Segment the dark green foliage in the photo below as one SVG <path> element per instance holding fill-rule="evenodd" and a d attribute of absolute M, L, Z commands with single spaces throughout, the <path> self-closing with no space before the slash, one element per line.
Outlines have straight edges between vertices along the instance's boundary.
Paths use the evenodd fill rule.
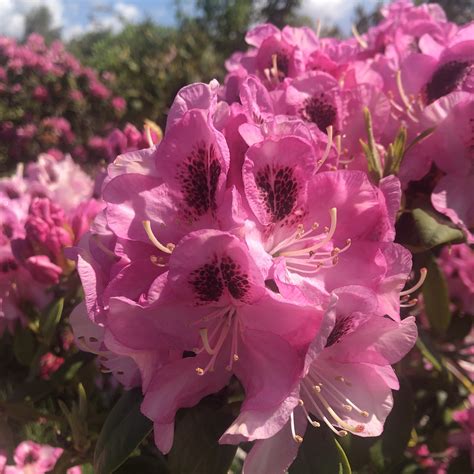
<path fill-rule="evenodd" d="M 40 6 L 29 11 L 25 18 L 25 24 L 24 39 L 28 38 L 29 34 L 35 33 L 40 34 L 45 40 L 47 44 L 51 43 L 52 41 L 60 38 L 61 34 L 61 28 L 56 28 L 52 26 L 53 20 L 52 15 L 49 9 L 45 6 Z"/>

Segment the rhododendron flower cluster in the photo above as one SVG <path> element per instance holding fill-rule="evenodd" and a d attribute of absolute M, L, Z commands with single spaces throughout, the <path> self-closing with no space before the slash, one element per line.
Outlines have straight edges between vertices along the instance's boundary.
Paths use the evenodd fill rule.
<path fill-rule="evenodd" d="M 101 127 L 78 140 L 103 167 L 95 167 L 91 178 L 63 151 L 76 148 L 77 131 L 68 117 L 49 113 L 24 125 L 1 124 L 27 143 L 39 130 L 51 136 L 51 149 L 0 182 L 0 363 L 13 368 L 6 382 L 0 381 L 0 424 L 10 452 L 0 455 L 0 472 L 75 472 L 73 466 L 91 463 L 98 474 L 141 470 L 191 472 L 229 473 L 259 474 L 316 472 L 320 462 L 326 472 L 349 472 L 353 454 L 357 472 L 467 472 L 472 465 L 474 265 L 473 130 L 474 115 L 474 24 L 459 26 L 449 22 L 440 6 L 399 0 L 381 8 L 381 23 L 348 39 L 326 38 L 309 28 L 258 24 L 246 33 L 247 51 L 236 52 L 227 60 L 225 81 L 196 82 L 180 89 L 169 109 L 164 133 L 148 118 L 142 131 L 128 123 L 123 128 Z M 7 62 L 0 94 L 23 94 L 19 75 L 38 68 L 53 76 L 87 76 L 87 87 L 69 89 L 63 99 L 79 106 L 90 97 L 109 103 L 120 113 L 126 105 L 54 43 L 48 50 L 38 36 L 31 36 L 25 46 L 0 38 L 0 59 Z M 25 94 L 45 107 L 52 95 L 48 82 L 36 81 Z"/>
<path fill-rule="evenodd" d="M 417 333 L 413 317 L 400 321 L 400 303 L 412 290 L 402 291 L 411 271 L 411 253 L 393 242 L 395 214 L 400 204 L 400 182 L 392 175 L 374 186 L 363 171 L 337 169 L 337 154 L 331 141 L 331 128 L 326 135 L 289 116 L 267 114 L 266 126 L 255 120 L 255 110 L 269 100 L 267 90 L 255 75 L 242 82 L 240 112 L 245 120 L 236 130 L 235 117 L 229 104 L 218 99 L 218 83 L 189 85 L 180 91 L 170 111 L 166 133 L 158 146 L 120 156 L 109 166 L 102 193 L 106 205 L 77 249 L 77 264 L 85 292 L 85 303 L 76 309 L 71 320 L 79 345 L 101 355 L 101 362 L 130 386 L 139 383 L 144 391 L 143 413 L 154 421 L 156 444 L 165 454 L 172 446 L 175 414 L 178 408 L 195 405 L 200 399 L 225 387 L 234 375 L 246 392 L 239 415 L 221 438 L 222 443 L 259 440 L 246 462 L 246 472 L 260 472 L 270 450 L 280 454 L 271 461 L 274 469 L 286 469 L 296 455 L 307 422 L 314 426 L 324 423 L 337 434 L 379 435 L 392 404 L 391 390 L 399 386 L 391 366 L 412 349 Z"/>
<path fill-rule="evenodd" d="M 63 44 L 56 40 L 48 47 L 40 35 L 32 34 L 23 45 L 10 38 L 0 36 L 0 99 L 7 105 L 0 113 L 0 152 L 7 156 L 7 168 L 13 168 L 16 161 L 34 160 L 39 153 L 47 151 L 60 156 L 68 152 L 77 160 L 91 159 L 87 145 L 92 134 L 104 136 L 111 130 L 110 122 L 115 123 L 124 113 L 126 104 L 121 97 L 113 97 L 110 88 L 111 83 L 104 83 L 105 78 L 100 78 L 94 70 L 81 65 L 77 59 L 65 50 Z M 94 129 L 89 128 L 92 120 Z"/>
<path fill-rule="evenodd" d="M 51 301 L 52 295 L 48 294 L 48 287 L 58 283 L 62 276 L 71 272 L 74 266 L 72 261 L 66 258 L 64 250 L 78 242 L 101 207 L 101 203 L 92 197 L 94 181 L 76 165 L 69 155 L 59 160 L 52 156 L 43 153 L 38 159 L 25 167 L 21 163 L 13 176 L 0 179 L 0 220 L 1 224 L 0 245 L 0 329 L 1 333 L 7 328 L 12 331 L 16 320 L 26 323 L 23 307 L 28 302 L 39 309 L 43 308 Z"/>
<path fill-rule="evenodd" d="M 0 452 L 0 473 L 5 474 L 44 474 L 52 471 L 63 452 L 63 448 L 54 448 L 48 445 L 43 445 L 30 441 L 24 441 L 17 446 L 14 453 L 14 465 L 7 464 L 7 457 Z M 67 474 L 81 474 L 82 470 L 79 466 L 67 469 Z"/>

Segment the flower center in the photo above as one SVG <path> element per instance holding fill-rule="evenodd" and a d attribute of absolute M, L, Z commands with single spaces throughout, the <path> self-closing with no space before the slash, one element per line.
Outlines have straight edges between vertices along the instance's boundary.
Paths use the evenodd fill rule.
<path fill-rule="evenodd" d="M 12 258 L 6 258 L 0 262 L 0 271 L 3 273 L 7 273 L 11 271 L 14 271 L 18 269 L 18 265 L 16 261 Z"/>
<path fill-rule="evenodd" d="M 318 95 L 315 95 L 305 100 L 303 107 L 300 113 L 304 120 L 315 123 L 323 133 L 327 133 L 327 128 L 330 126 L 335 126 L 337 115 L 337 109 L 331 102 L 323 92 Z"/>
<path fill-rule="evenodd" d="M 26 454 L 24 462 L 25 465 L 30 465 L 36 463 L 38 460 L 39 459 L 38 454 L 32 451 L 30 451 Z"/>
<path fill-rule="evenodd" d="M 426 97 L 428 104 L 431 103 L 455 90 L 462 82 L 470 70 L 470 63 L 466 61 L 450 61 L 437 69 L 434 73 L 431 79 L 426 86 Z"/>
<path fill-rule="evenodd" d="M 231 371 L 234 363 L 239 360 L 238 351 L 238 338 L 240 325 L 235 308 L 225 307 L 215 311 L 195 322 L 192 324 L 200 324 L 219 319 L 211 331 L 206 327 L 199 330 L 201 341 L 200 346 L 194 349 L 195 355 L 204 351 L 211 356 L 211 357 L 206 367 L 196 367 L 196 373 L 201 376 L 209 372 L 214 371 L 216 360 L 222 350 L 229 333 L 231 333 L 231 346 L 228 364 L 226 370 Z"/>
<path fill-rule="evenodd" d="M 321 423 L 315 421 L 311 418 L 310 413 L 326 424 L 333 432 L 339 436 L 346 436 L 348 432 L 358 434 L 364 432 L 365 428 L 366 420 L 369 416 L 368 412 L 359 408 L 355 403 L 342 392 L 338 385 L 350 386 L 353 385 L 341 376 L 334 377 L 335 383 L 325 376 L 313 366 L 312 366 L 301 384 L 302 391 L 301 394 L 300 407 L 304 410 L 306 418 L 311 425 L 315 427 L 319 427 Z M 359 415 L 362 421 L 356 424 L 345 421 L 340 414 L 341 411 L 348 413 L 356 413 L 353 416 Z M 334 426 L 341 428 L 340 430 Z"/>
<path fill-rule="evenodd" d="M 318 223 L 313 223 L 310 229 L 305 230 L 303 225 L 299 224 L 295 232 L 287 238 L 279 242 L 269 253 L 274 257 L 283 256 L 289 269 L 301 274 L 311 274 L 316 273 L 321 267 L 329 267 L 337 264 L 339 254 L 345 251 L 350 247 L 351 243 L 350 239 L 346 240 L 346 244 L 343 248 L 333 247 L 331 241 L 334 235 L 337 225 L 337 211 L 335 207 L 330 210 L 330 216 L 331 220 L 329 228 L 325 228 L 322 233 L 316 233 L 319 227 Z"/>

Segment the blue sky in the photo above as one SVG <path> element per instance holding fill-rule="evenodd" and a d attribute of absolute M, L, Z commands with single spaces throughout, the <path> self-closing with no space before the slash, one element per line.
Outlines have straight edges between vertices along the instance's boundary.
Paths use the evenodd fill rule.
<path fill-rule="evenodd" d="M 117 31 L 123 26 L 120 17 L 126 18 L 129 22 L 137 22 L 146 17 L 151 17 L 157 22 L 164 25 L 172 25 L 175 17 L 175 0 L 20 0 L 0 0 L 0 34 L 21 37 L 23 33 L 25 16 L 30 9 L 42 5 L 48 6 L 52 12 L 55 26 L 61 26 L 63 30 L 63 36 L 68 39 L 84 32 L 103 27 L 109 27 Z M 350 30 L 353 10 L 357 4 L 363 3 L 366 8 L 372 8 L 377 0 L 303 0 L 301 11 L 315 21 L 319 18 L 324 23 L 337 24 L 346 32 Z M 194 8 L 195 0 L 181 0 L 181 6 L 187 12 L 192 13 Z"/>

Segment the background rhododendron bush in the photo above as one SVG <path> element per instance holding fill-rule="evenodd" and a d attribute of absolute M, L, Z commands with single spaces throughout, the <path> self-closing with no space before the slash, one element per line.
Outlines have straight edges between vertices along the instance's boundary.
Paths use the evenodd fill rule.
<path fill-rule="evenodd" d="M 225 63 L 225 79 L 189 83 L 179 90 L 162 117 L 144 117 L 134 125 L 123 120 L 127 105 L 111 81 L 111 90 L 58 42 L 49 45 L 36 33 L 23 43 L 0 36 L 0 370 L 0 474 L 22 473 L 291 474 L 470 473 L 474 467 L 473 347 L 474 277 L 474 23 L 452 23 L 438 4 L 417 5 L 401 0 L 382 6 L 379 23 L 346 39 L 332 38 L 310 28 L 257 23 L 245 33 L 246 49 L 233 52 Z"/>

